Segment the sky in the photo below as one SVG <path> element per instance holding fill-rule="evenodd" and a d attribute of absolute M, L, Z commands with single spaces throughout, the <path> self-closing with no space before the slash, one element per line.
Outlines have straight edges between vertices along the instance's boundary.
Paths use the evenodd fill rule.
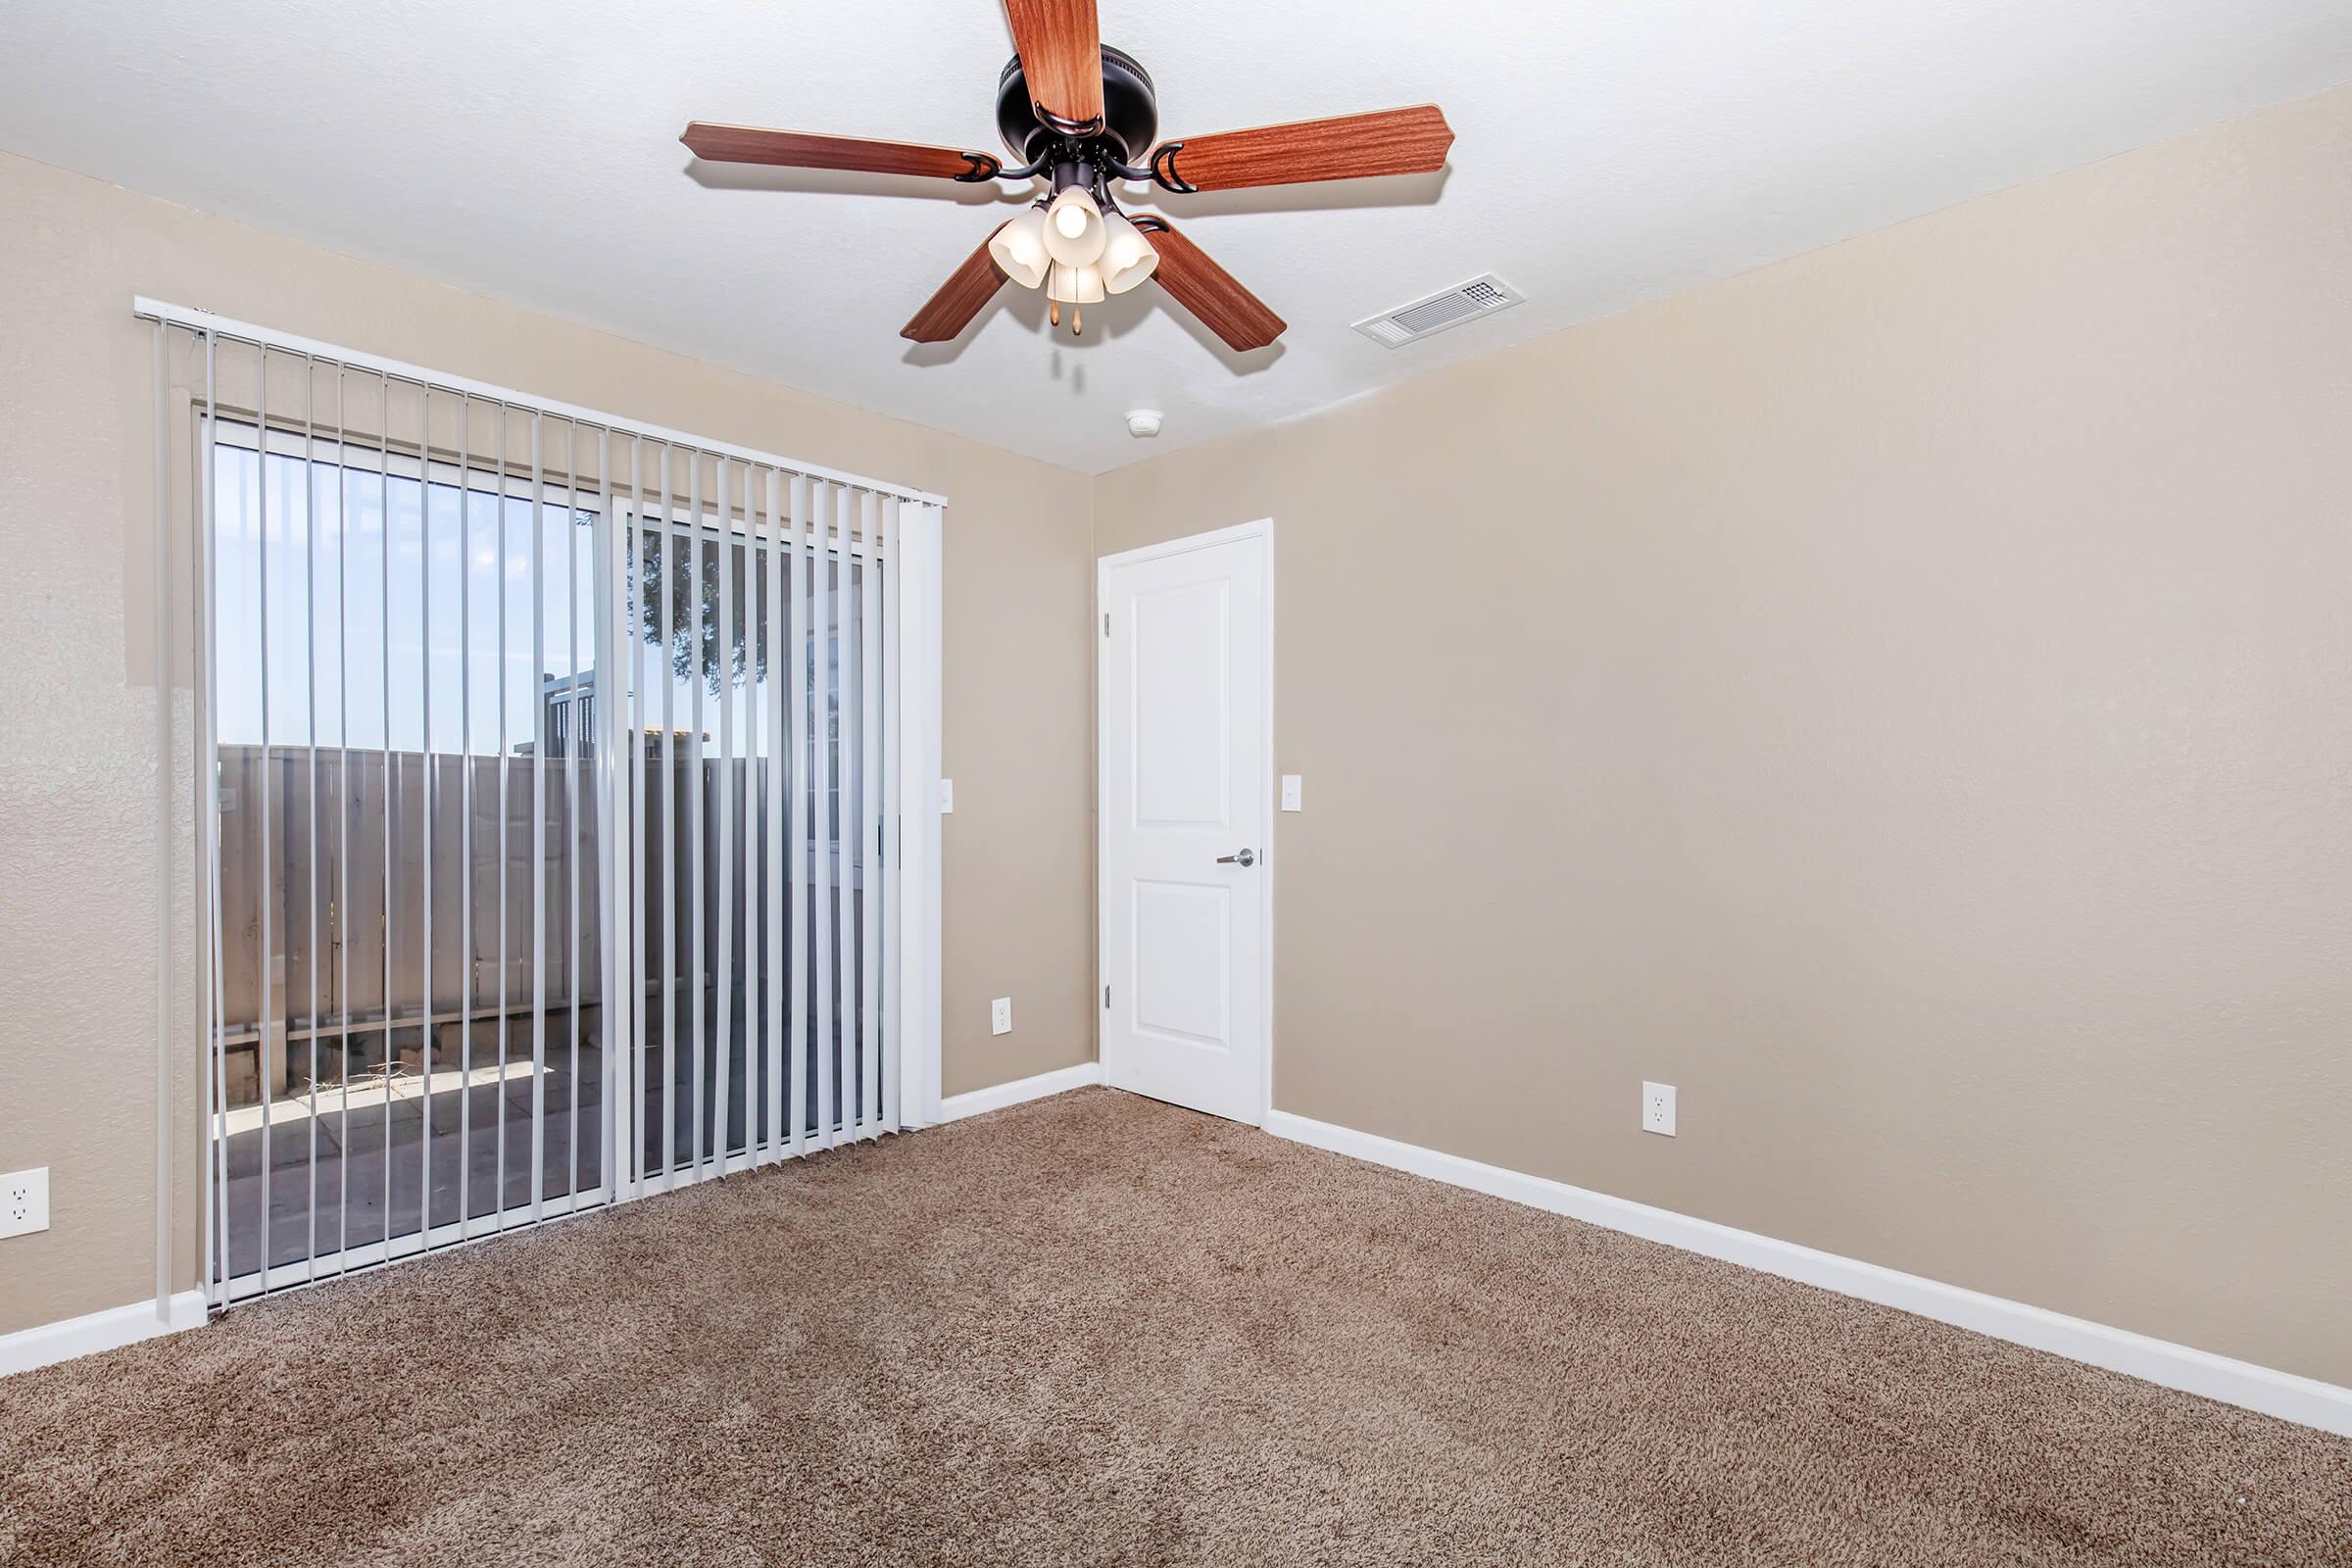
<path fill-rule="evenodd" d="M 256 451 L 224 442 L 215 448 L 214 514 L 219 743 L 259 745 L 281 746 L 334 746 L 492 756 L 536 742 L 543 680 L 596 674 L 594 512 L 572 513 L 561 492 L 552 502 L 468 488 L 462 514 L 457 486 L 271 453 L 265 473 Z M 721 686 L 677 676 L 658 642 L 637 645 L 638 689 L 648 694 L 655 724 L 666 689 L 672 729 L 692 729 L 698 694 L 710 752 L 720 746 L 721 690 L 732 708 L 733 749 L 741 756 L 767 752 L 766 679 L 756 668 L 748 681 L 731 669 Z M 766 601 L 762 584 L 747 595 L 745 550 L 731 551 L 731 626 Z M 827 596 L 851 616 L 854 642 L 860 568 L 848 595 Z"/>

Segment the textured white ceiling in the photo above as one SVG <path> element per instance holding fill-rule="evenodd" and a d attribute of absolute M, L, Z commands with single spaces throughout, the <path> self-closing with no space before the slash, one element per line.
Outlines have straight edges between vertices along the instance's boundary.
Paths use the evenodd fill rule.
<path fill-rule="evenodd" d="M 1274 349 L 1234 357 L 1152 287 L 1088 311 L 1084 339 L 1046 331 L 1041 296 L 1007 288 L 956 344 L 913 347 L 896 331 L 1010 205 L 949 183 L 697 166 L 674 139 L 689 118 L 994 148 L 992 91 L 1011 43 L 996 0 L 410 0 L 367 7 L 301 0 L 0 0 L 0 147 L 1088 471 L 1318 408 L 1419 371 L 2352 77 L 2352 4 L 2329 0 L 1497 0 L 1477 6 L 1407 0 L 1102 0 L 1103 39 L 1140 57 L 1159 86 L 1163 137 L 1436 100 L 1458 134 L 1442 175 L 1131 201 L 1166 212 L 1291 323 Z M 1395 352 L 1354 335 L 1348 322 L 1490 269 L 1525 292 L 1530 304 Z M 1166 433 L 1149 444 L 1126 435 L 1122 414 L 1133 406 L 1165 410 Z"/>

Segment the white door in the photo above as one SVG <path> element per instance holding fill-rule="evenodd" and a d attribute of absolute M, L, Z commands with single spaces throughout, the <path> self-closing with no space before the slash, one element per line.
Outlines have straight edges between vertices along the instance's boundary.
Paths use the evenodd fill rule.
<path fill-rule="evenodd" d="M 1270 536 L 1261 523 L 1113 557 L 1102 562 L 1101 738 L 1102 1058 L 1109 1085 L 1252 1124 L 1264 1117 L 1267 1042 Z"/>

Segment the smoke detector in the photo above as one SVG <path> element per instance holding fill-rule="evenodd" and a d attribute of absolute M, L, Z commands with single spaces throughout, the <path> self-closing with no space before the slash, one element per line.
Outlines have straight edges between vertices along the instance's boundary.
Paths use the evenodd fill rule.
<path fill-rule="evenodd" d="M 1492 272 L 1396 309 L 1352 323 L 1354 329 L 1391 349 L 1522 302 L 1525 297 Z"/>
<path fill-rule="evenodd" d="M 1131 436 L 1140 439 L 1154 438 L 1160 433 L 1163 416 L 1160 411 L 1149 409 L 1139 409 L 1128 412 L 1125 416 L 1126 426 Z"/>

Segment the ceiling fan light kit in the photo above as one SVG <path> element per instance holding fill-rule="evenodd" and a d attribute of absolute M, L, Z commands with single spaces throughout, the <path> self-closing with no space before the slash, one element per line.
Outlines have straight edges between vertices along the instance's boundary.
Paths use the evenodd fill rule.
<path fill-rule="evenodd" d="M 956 149 L 694 122 L 680 138 L 702 160 L 945 178 L 969 184 L 997 179 L 1047 181 L 1047 195 L 985 240 L 901 332 L 916 342 L 944 342 L 960 335 L 1005 280 L 1047 292 L 1054 325 L 1069 304 L 1073 332 L 1081 325 L 1077 308 L 1153 280 L 1237 353 L 1267 347 L 1287 328 L 1283 320 L 1161 217 L 1122 215 L 1110 194 L 1112 180 L 1146 181 L 1171 194 L 1434 172 L 1443 168 L 1453 134 L 1435 105 L 1304 122 L 1158 143 L 1155 86 L 1140 62 L 1101 43 L 1095 0 L 1004 0 L 1017 53 L 999 75 L 996 119 L 1005 144 L 1023 162 L 1010 168 L 994 155 Z"/>
<path fill-rule="evenodd" d="M 1106 238 L 1103 254 L 1100 261 L 1108 292 L 1115 295 L 1127 292 L 1148 279 L 1156 270 L 1159 258 L 1140 229 L 1122 214 L 1112 213 L 1105 220 Z"/>
<path fill-rule="evenodd" d="M 1078 306 L 1099 303 L 1106 296 L 1101 270 L 1092 265 L 1073 267 L 1057 263 L 1050 270 L 1045 290 L 1051 305 L 1051 319 L 1057 326 L 1061 320 L 1060 305 Z M 1074 334 L 1080 330 L 1082 323 L 1080 315 L 1074 308 L 1071 314 L 1071 328 Z"/>
<path fill-rule="evenodd" d="M 1045 247 L 1053 260 L 1066 267 L 1090 266 L 1101 256 L 1106 237 L 1101 205 L 1083 188 L 1074 184 L 1059 189 L 1046 213 Z"/>
<path fill-rule="evenodd" d="M 1043 282 L 1052 260 L 1045 243 L 1045 213 L 1042 204 L 1027 209 L 991 237 L 988 248 L 990 258 L 1004 274 L 1021 287 L 1035 289 Z"/>

